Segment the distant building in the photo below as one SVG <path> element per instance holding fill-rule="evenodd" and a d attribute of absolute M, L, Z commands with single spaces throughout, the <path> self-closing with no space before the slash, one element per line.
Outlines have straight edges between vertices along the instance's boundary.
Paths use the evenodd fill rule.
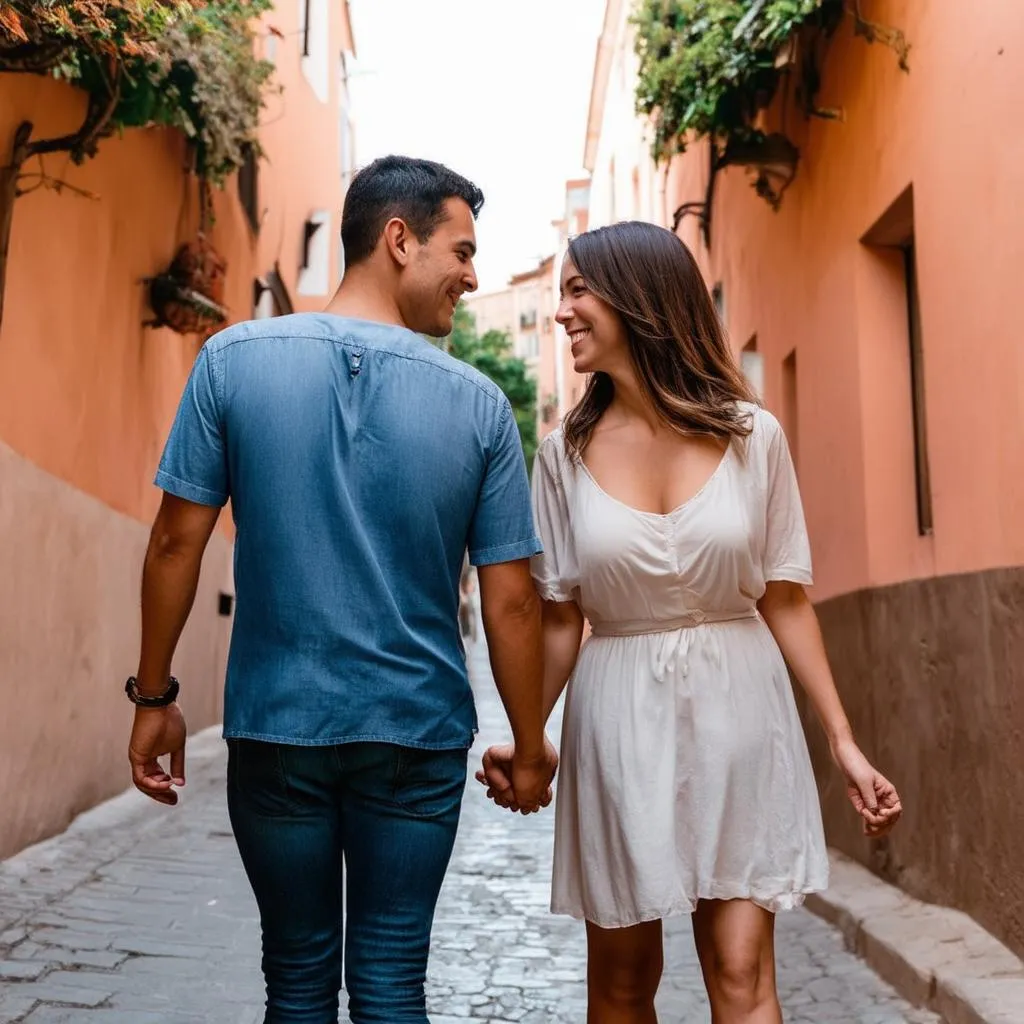
<path fill-rule="evenodd" d="M 628 0 L 608 0 L 596 57 L 585 139 L 584 166 L 591 174 L 588 218 L 591 229 L 622 220 L 643 220 L 663 225 L 667 223 L 664 190 L 664 174 L 655 167 L 650 157 L 650 136 L 646 122 L 637 117 L 635 91 L 639 62 L 634 51 L 634 32 L 630 20 L 632 5 Z"/>
<path fill-rule="evenodd" d="M 467 308 L 473 313 L 478 334 L 482 335 L 492 330 L 507 334 L 512 337 L 514 330 L 514 302 L 511 287 L 500 291 L 467 295 L 463 300 Z"/>
<path fill-rule="evenodd" d="M 546 434 L 557 426 L 582 395 L 587 381 L 586 375 L 576 373 L 568 339 L 563 328 L 556 323 L 553 335 L 547 340 L 551 350 L 542 352 L 542 362 L 551 368 L 551 388 L 546 393 L 548 400 L 542 411 L 542 433 Z M 559 303 L 561 273 L 569 239 L 589 229 L 590 179 L 572 179 L 566 182 L 564 212 L 561 218 L 552 223 L 558 233 L 558 251 L 552 263 L 552 296 L 556 309 Z"/>

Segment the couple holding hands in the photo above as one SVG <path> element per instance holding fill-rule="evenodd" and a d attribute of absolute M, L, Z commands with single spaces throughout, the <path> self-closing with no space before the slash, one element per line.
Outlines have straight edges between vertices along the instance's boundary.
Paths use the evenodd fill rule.
<path fill-rule="evenodd" d="M 697 265 L 678 237 L 651 224 L 628 222 L 587 232 L 571 240 L 561 272 L 558 312 L 587 390 L 536 454 L 531 495 L 514 416 L 496 385 L 422 339 L 448 334 L 459 297 L 476 288 L 474 223 L 484 198 L 474 184 L 435 162 L 388 156 L 358 172 L 347 194 L 341 229 L 347 273 L 326 311 L 236 324 L 209 340 L 197 358 L 155 480 L 164 491 L 143 572 L 142 643 L 138 672 L 125 687 L 136 708 L 129 752 L 136 787 L 170 805 L 184 781 L 185 726 L 170 661 L 194 599 L 203 549 L 228 499 L 236 525 L 236 604 L 225 695 L 224 732 L 229 747 L 228 802 L 234 834 L 260 910 L 268 1024 L 335 1024 L 343 971 L 352 1023 L 426 1024 L 424 984 L 434 908 L 454 842 L 476 719 L 458 634 L 459 582 L 464 553 L 478 569 L 482 616 L 495 682 L 508 712 L 514 743 L 488 749 L 477 777 L 498 805 L 526 813 L 547 805 L 558 765 L 552 909 L 587 921 L 589 1024 L 649 1024 L 662 969 L 662 919 L 689 913 L 715 1024 L 779 1024 L 773 943 L 774 915 L 827 885 L 828 864 L 816 787 L 786 665 L 809 696 L 868 836 L 884 836 L 902 813 L 897 792 L 858 749 L 833 682 L 807 585 L 811 583 L 810 550 L 792 461 L 781 426 L 756 400 L 734 360 Z M 544 736 L 544 724 L 567 685 L 560 754 Z"/>

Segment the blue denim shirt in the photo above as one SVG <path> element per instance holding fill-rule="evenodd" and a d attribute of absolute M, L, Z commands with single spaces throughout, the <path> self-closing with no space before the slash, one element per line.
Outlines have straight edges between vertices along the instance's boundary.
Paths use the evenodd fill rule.
<path fill-rule="evenodd" d="M 196 359 L 156 476 L 157 486 L 188 501 L 218 506 L 230 499 L 237 532 L 235 550 L 236 607 L 226 682 L 224 736 L 312 745 L 375 740 L 428 749 L 468 748 L 477 723 L 458 630 L 459 579 L 465 550 L 477 566 L 529 557 L 542 549 L 535 533 L 522 448 L 508 400 L 491 381 L 404 328 L 320 314 L 301 314 L 234 325 L 209 341 Z"/>

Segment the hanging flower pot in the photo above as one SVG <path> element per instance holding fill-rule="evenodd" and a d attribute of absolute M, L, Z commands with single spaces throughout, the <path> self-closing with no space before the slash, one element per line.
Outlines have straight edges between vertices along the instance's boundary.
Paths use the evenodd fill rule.
<path fill-rule="evenodd" d="M 146 322 L 147 326 L 168 327 L 182 334 L 204 334 L 227 322 L 228 312 L 224 305 L 226 263 L 201 234 L 196 241 L 182 245 L 168 268 L 154 277 L 146 279 L 149 289 L 149 300 L 156 318 Z"/>

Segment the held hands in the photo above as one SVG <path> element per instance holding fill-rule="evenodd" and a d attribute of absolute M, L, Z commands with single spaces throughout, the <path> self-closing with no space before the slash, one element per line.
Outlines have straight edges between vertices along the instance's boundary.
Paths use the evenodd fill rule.
<path fill-rule="evenodd" d="M 185 745 L 187 729 L 181 710 L 176 702 L 161 708 L 136 708 L 128 752 L 134 786 L 141 792 L 159 802 L 173 806 L 178 802 L 178 795 L 172 787 L 185 786 Z M 163 769 L 158 758 L 170 754 L 169 772 Z"/>
<path fill-rule="evenodd" d="M 544 752 L 541 757 L 527 761 L 516 757 L 514 745 L 510 743 L 492 746 L 483 754 L 482 767 L 475 775 L 478 782 L 487 787 L 487 796 L 500 806 L 525 814 L 533 813 L 550 804 L 552 799 L 551 784 L 558 766 L 558 753 L 545 735 Z"/>
<path fill-rule="evenodd" d="M 863 820 L 863 833 L 870 838 L 880 838 L 892 830 L 902 813 L 900 798 L 894 786 L 883 776 L 875 770 L 853 740 L 844 740 L 834 744 L 831 749 L 833 759 L 846 778 L 848 794 L 855 809 Z"/>

